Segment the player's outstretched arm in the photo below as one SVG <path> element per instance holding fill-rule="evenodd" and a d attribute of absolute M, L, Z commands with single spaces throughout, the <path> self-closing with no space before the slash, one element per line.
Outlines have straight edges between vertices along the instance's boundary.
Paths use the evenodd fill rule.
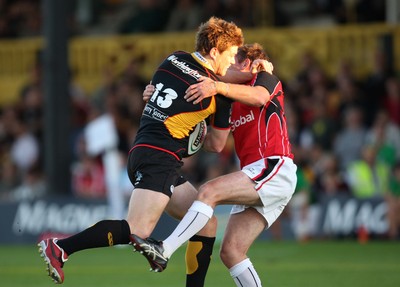
<path fill-rule="evenodd" d="M 248 72 L 241 70 L 243 71 L 228 69 L 228 70 L 225 76 L 221 77 L 222 82 L 218 82 L 206 77 L 199 78 L 198 83 L 191 85 L 186 91 L 184 98 L 189 102 L 193 101 L 193 104 L 197 104 L 206 97 L 210 97 L 216 94 L 221 94 L 234 100 L 239 101 L 252 106 L 261 106 L 269 101 L 269 92 L 261 89 L 257 91 L 253 89 L 258 87 L 250 87 L 250 89 L 241 89 L 245 85 L 238 85 L 249 81 L 253 78 L 254 74 L 264 71 L 272 74 L 274 68 L 272 63 L 266 60 L 261 59 L 257 59 L 252 62 Z M 254 92 L 256 93 L 248 96 L 242 94 L 248 92 Z M 230 91 L 231 84 L 235 84 L 232 88 L 236 91 Z M 224 84 L 229 82 L 230 84 Z"/>
<path fill-rule="evenodd" d="M 252 86 L 240 84 L 233 84 L 221 82 L 216 82 L 217 93 L 229 98 L 234 101 L 237 101 L 250 106 L 255 106 L 260 107 L 264 105 L 269 101 L 271 96 L 269 92 L 265 87 L 261 86 Z"/>
<path fill-rule="evenodd" d="M 272 74 L 274 68 L 272 63 L 267 60 L 261 59 L 257 59 L 252 62 L 248 71 L 231 69 L 228 69 L 225 75 L 219 77 L 222 82 L 228 83 L 241 84 L 249 82 L 257 72 L 265 71 L 271 74 Z"/>
<path fill-rule="evenodd" d="M 206 77 L 200 78 L 198 83 L 191 85 L 186 91 L 184 98 L 189 102 L 193 101 L 193 104 L 197 104 L 204 98 L 212 96 L 216 94 L 220 94 L 233 100 L 238 101 L 251 106 L 262 106 L 267 103 L 270 99 L 270 94 L 267 89 L 261 86 L 249 86 L 241 84 L 233 84 L 216 81 Z"/>

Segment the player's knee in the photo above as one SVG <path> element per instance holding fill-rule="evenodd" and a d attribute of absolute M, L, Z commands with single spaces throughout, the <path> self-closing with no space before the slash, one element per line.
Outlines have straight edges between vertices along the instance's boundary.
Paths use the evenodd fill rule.
<path fill-rule="evenodd" d="M 213 207 L 216 205 L 217 198 L 217 192 L 212 186 L 212 184 L 211 184 L 205 183 L 207 184 L 203 184 L 199 189 L 198 200 L 199 200 Z"/>
<path fill-rule="evenodd" d="M 235 247 L 228 244 L 222 244 L 221 246 L 220 253 L 220 257 L 223 264 L 229 268 L 233 266 L 236 262 L 240 262 L 241 258 L 245 257 L 245 253 L 244 253 L 239 249 L 235 248 Z"/>

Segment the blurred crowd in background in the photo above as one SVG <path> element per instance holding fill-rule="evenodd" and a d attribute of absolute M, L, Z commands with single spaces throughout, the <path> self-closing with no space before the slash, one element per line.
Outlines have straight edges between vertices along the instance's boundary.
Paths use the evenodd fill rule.
<path fill-rule="evenodd" d="M 361 79 L 354 76 L 350 62 L 343 62 L 334 77 L 330 78 L 312 54 L 305 52 L 300 60 L 303 66 L 293 78 L 284 82 L 286 115 L 292 147 L 298 169 L 298 186 L 291 203 L 299 211 L 298 218 L 306 217 L 311 207 L 319 202 L 322 196 L 344 194 L 362 199 L 380 197 L 387 200 L 392 224 L 389 233 L 389 237 L 396 237 L 399 224 L 398 215 L 400 208 L 400 77 L 387 64 L 384 52 L 376 51 L 373 72 Z M 141 77 L 137 58 L 132 60 L 123 72 L 115 77 L 107 75 L 98 89 L 91 94 L 87 94 L 75 83 L 69 84 L 72 107 L 71 121 L 72 185 L 71 195 L 84 198 L 106 198 L 106 185 L 104 181 L 104 167 L 100 156 L 92 156 L 87 153 L 83 132 L 88 123 L 102 114 L 112 115 L 119 138 L 118 150 L 121 160 L 121 191 L 128 196 L 132 188 L 125 171 L 125 160 L 136 133 L 143 106 L 142 93 L 149 80 Z M 72 1 L 71 27 L 74 34 L 95 33 L 99 31 L 118 34 L 139 32 L 176 31 L 195 29 L 201 21 L 213 14 L 234 21 L 242 27 L 253 27 L 257 25 L 251 15 L 252 1 L 225 0 L 215 1 L 178 0 L 174 1 L 150 0 L 125 0 L 89 1 Z M 10 105 L 0 107 L 0 200 L 15 201 L 42 197 L 46 195 L 43 155 L 44 116 L 43 107 L 42 67 L 39 60 L 30 72 L 30 81 L 21 88 L 18 101 Z M 0 37 L 16 38 L 41 35 L 40 1 L 28 0 L 10 1 L 0 0 Z M 201 152 L 185 161 L 184 170 L 188 178 L 196 185 L 214 177 L 239 169 L 231 138 L 221 154 Z M 335 23 L 343 23 L 347 21 L 342 9 L 345 1 L 317 1 L 309 1 L 307 12 L 311 15 L 330 15 Z M 358 1 L 358 9 L 371 10 L 371 6 L 376 6 L 373 15 L 366 13 L 358 21 L 383 21 L 381 1 Z M 291 17 L 275 16 L 274 25 L 291 25 L 285 20 Z M 289 12 L 282 9 L 274 15 L 282 15 Z M 298 230 L 299 237 L 309 235 Z M 131 6 L 138 7 L 134 9 L 123 9 Z"/>
<path fill-rule="evenodd" d="M 352 23 L 379 22 L 385 21 L 385 1 L 379 0 L 257 0 L 239 0 L 67 0 L 69 20 L 69 28 L 71 35 L 146 33 L 154 32 L 195 30 L 200 23 L 207 20 L 211 15 L 233 21 L 241 27 L 278 26 L 309 25 L 326 25 Z M 0 0 L 0 38 L 12 38 L 38 36 L 42 34 L 42 0 Z"/>

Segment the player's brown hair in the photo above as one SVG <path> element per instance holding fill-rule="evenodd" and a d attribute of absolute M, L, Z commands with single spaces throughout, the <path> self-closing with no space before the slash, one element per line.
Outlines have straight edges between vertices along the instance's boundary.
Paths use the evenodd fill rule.
<path fill-rule="evenodd" d="M 216 17 L 212 17 L 206 22 L 201 24 L 198 29 L 196 36 L 196 42 L 195 47 L 196 51 L 203 55 L 208 54 L 213 47 L 217 48 L 220 53 L 225 51 L 232 46 L 239 46 L 243 45 L 244 39 L 243 35 L 242 30 L 238 27 L 232 22 L 228 22 L 222 19 Z"/>
<path fill-rule="evenodd" d="M 259 43 L 255 43 L 253 44 L 246 44 L 242 46 L 239 47 L 237 52 L 236 57 L 239 63 L 241 63 L 246 59 L 250 59 L 251 61 L 252 62 L 257 59 L 269 60 L 269 58 L 263 48 Z"/>

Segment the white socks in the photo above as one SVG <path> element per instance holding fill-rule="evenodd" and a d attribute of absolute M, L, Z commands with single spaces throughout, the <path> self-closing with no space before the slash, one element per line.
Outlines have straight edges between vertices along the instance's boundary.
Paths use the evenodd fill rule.
<path fill-rule="evenodd" d="M 186 214 L 175 229 L 170 236 L 163 241 L 164 252 L 163 255 L 168 258 L 183 244 L 202 229 L 207 223 L 213 214 L 213 209 L 208 205 L 200 201 L 194 201 L 192 205 Z"/>
<path fill-rule="evenodd" d="M 247 258 L 229 269 L 231 275 L 237 287 L 261 287 L 261 281 L 255 269 L 250 260 L 250 259 Z"/>

